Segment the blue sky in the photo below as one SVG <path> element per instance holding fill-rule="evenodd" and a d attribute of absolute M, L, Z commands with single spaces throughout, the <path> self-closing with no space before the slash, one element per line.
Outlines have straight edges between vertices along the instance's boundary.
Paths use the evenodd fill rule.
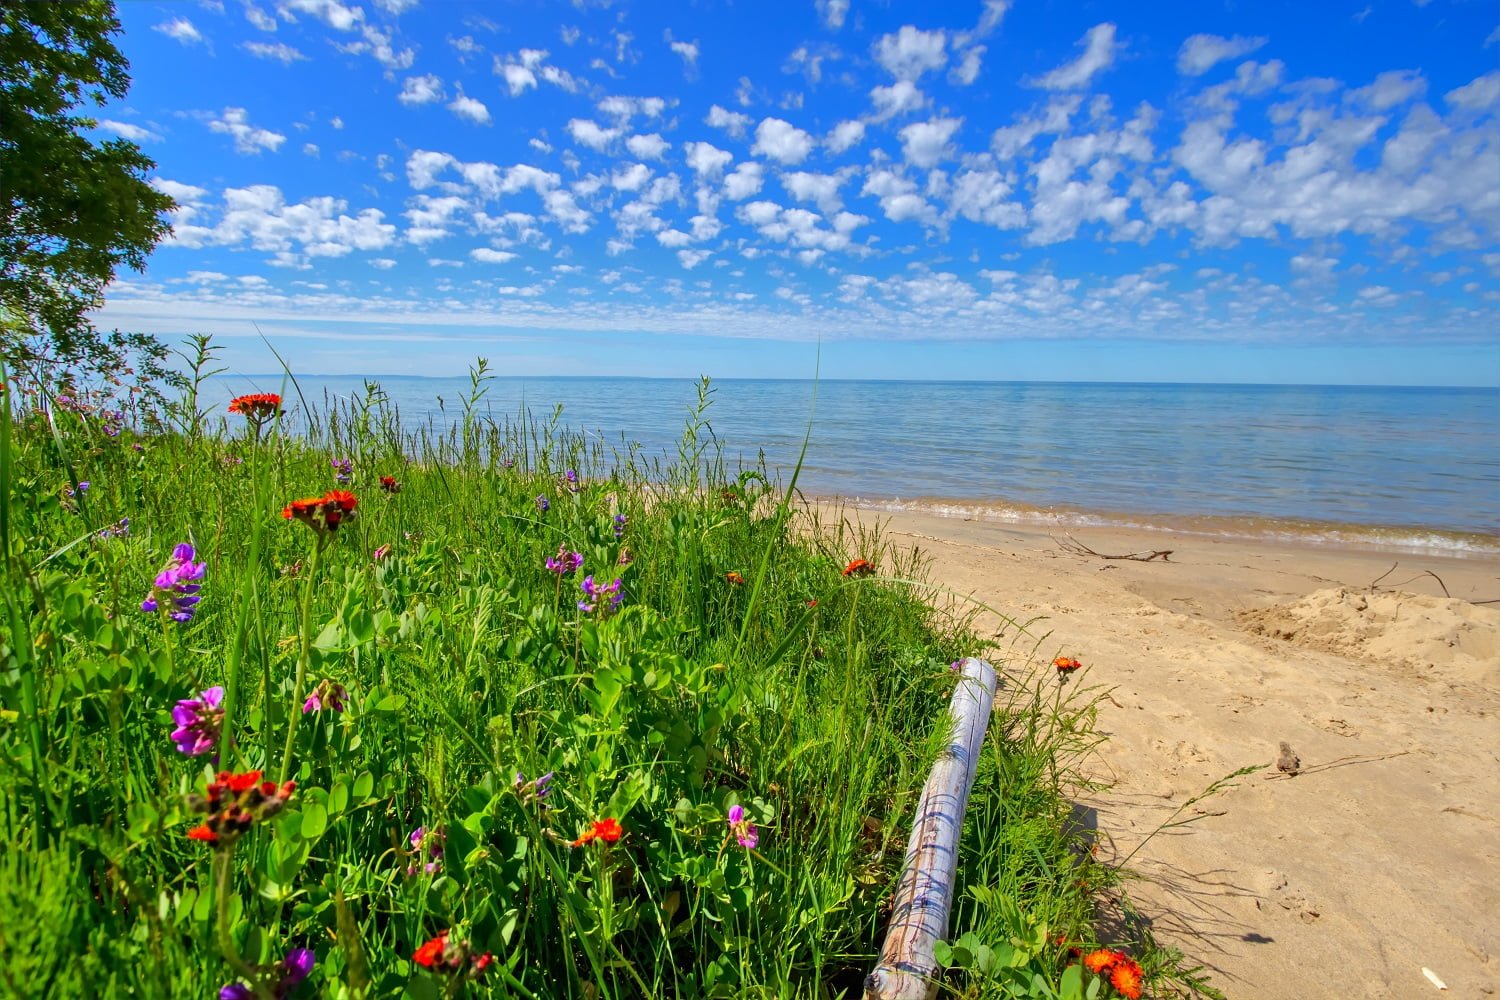
<path fill-rule="evenodd" d="M 824 376 L 1500 385 L 1500 26 L 1488 0 L 1264 0 L 1254 3 L 988 2 L 466 3 L 452 0 L 206 0 L 120 5 L 134 88 L 98 114 L 100 132 L 135 139 L 158 163 L 152 181 L 179 201 L 174 234 L 143 274 L 123 273 L 109 292 L 99 323 L 163 334 L 214 333 L 234 371 L 273 370 L 262 334 L 302 373 L 457 374 L 481 354 L 502 374 L 811 376 L 818 352 Z"/>

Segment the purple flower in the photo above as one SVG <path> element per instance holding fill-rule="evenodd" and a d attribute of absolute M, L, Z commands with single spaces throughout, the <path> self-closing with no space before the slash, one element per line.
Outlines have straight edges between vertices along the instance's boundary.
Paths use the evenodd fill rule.
<path fill-rule="evenodd" d="M 352 468 L 352 459 L 333 459 L 330 463 L 335 475 L 334 476 L 336 483 L 346 485 L 352 482 L 353 477 Z"/>
<path fill-rule="evenodd" d="M 130 532 L 130 522 L 128 517 L 123 517 L 116 524 L 100 529 L 97 533 L 97 537 L 102 538 L 124 538 L 129 536 Z"/>
<path fill-rule="evenodd" d="M 628 521 L 626 514 L 621 513 L 614 516 L 613 531 L 615 537 L 619 538 L 623 537 Z"/>
<path fill-rule="evenodd" d="M 187 622 L 193 618 L 196 606 L 201 599 L 198 594 L 206 569 L 206 563 L 192 561 L 196 552 L 190 543 L 180 543 L 175 547 L 171 558 L 155 578 L 151 593 L 141 602 L 141 610 L 150 613 L 158 612 L 162 600 L 169 600 L 171 609 L 169 617 L 176 622 Z"/>
<path fill-rule="evenodd" d="M 549 772 L 529 782 L 525 779 L 523 772 L 517 772 L 514 785 L 517 794 L 524 802 L 539 802 L 547 797 L 550 793 L 549 785 L 554 777 L 554 772 Z"/>
<path fill-rule="evenodd" d="M 758 844 L 758 832 L 756 826 L 746 818 L 746 812 L 743 806 L 739 804 L 735 804 L 728 809 L 727 822 L 731 834 L 735 837 L 739 845 L 748 849 L 754 849 Z"/>
<path fill-rule="evenodd" d="M 549 557 L 545 563 L 546 569 L 561 576 L 574 572 L 582 566 L 584 560 L 581 553 L 570 551 L 563 544 L 555 557 Z"/>
<path fill-rule="evenodd" d="M 263 985 L 270 985 L 274 996 L 279 1000 L 288 996 L 296 986 L 306 980 L 315 964 L 315 953 L 312 949 L 296 947 L 290 950 L 282 961 L 269 969 L 262 969 L 259 978 Z M 235 981 L 222 987 L 219 994 L 219 1000 L 254 1000 L 255 994 L 251 987 Z M 274 984 L 268 981 L 273 973 L 276 978 Z"/>
<path fill-rule="evenodd" d="M 336 712 L 342 712 L 345 708 L 345 700 L 347 696 L 347 692 L 343 685 L 325 678 L 314 690 L 304 703 L 303 710 L 304 714 L 319 712 L 325 709 Z"/>
<path fill-rule="evenodd" d="M 548 499 L 545 495 L 539 495 L 535 498 L 534 503 L 538 511 L 544 513 L 550 509 L 550 503 Z"/>
<path fill-rule="evenodd" d="M 172 732 L 171 737 L 177 744 L 177 750 L 186 756 L 199 756 L 212 750 L 219 741 L 224 712 L 222 705 L 225 689 L 219 685 L 202 691 L 199 698 L 180 700 L 171 711 L 172 718 L 179 728 Z"/>
<path fill-rule="evenodd" d="M 515 464 L 515 459 L 511 458 L 507 458 L 503 460 L 503 467 L 507 469 L 513 468 Z"/>
<path fill-rule="evenodd" d="M 608 585 L 597 585 L 591 573 L 581 582 L 580 587 L 585 596 L 585 600 L 580 600 L 577 605 L 579 610 L 590 613 L 594 612 L 601 598 L 607 598 L 606 613 L 616 611 L 623 601 L 622 580 L 618 578 Z"/>
<path fill-rule="evenodd" d="M 102 430 L 106 436 L 112 438 L 117 437 L 121 431 L 125 420 L 125 413 L 120 410 L 101 412 Z"/>
<path fill-rule="evenodd" d="M 415 875 L 420 870 L 433 874 L 441 871 L 446 835 L 443 826 L 435 827 L 430 831 L 424 826 L 419 826 L 408 835 L 412 852 L 418 860 L 424 853 L 428 859 L 425 864 L 419 866 L 415 859 L 407 869 L 407 875 Z"/>

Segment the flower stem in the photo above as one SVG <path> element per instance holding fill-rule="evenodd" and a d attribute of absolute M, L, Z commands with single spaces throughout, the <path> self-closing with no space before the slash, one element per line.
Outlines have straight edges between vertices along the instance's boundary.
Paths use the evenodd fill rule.
<path fill-rule="evenodd" d="M 257 971 L 242 958 L 233 944 L 229 923 L 229 878 L 232 850 L 217 850 L 214 855 L 216 928 L 218 946 L 222 956 L 238 974 L 251 982 L 258 996 L 268 1000 L 275 999 L 264 987 Z"/>
<path fill-rule="evenodd" d="M 288 780 L 297 729 L 302 714 L 301 707 L 307 672 L 311 656 L 312 601 L 314 582 L 323 545 L 321 536 L 314 548 L 304 581 L 300 612 L 300 648 L 289 713 L 286 742 L 283 752 L 279 782 L 283 783 Z"/>

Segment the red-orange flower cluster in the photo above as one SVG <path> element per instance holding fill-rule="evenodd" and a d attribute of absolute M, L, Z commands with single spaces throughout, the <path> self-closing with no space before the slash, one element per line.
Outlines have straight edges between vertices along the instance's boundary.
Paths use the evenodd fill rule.
<path fill-rule="evenodd" d="M 1058 656 L 1054 661 L 1053 665 L 1061 676 L 1081 668 L 1082 664 L 1078 659 L 1062 656 Z"/>
<path fill-rule="evenodd" d="M 188 838 L 215 844 L 230 844 L 258 821 L 266 819 L 280 811 L 293 793 L 296 782 L 288 781 L 281 785 L 262 780 L 263 772 L 258 769 L 241 773 L 219 772 L 215 781 L 208 785 L 205 796 L 189 795 L 188 804 L 192 811 L 209 814 L 204 822 L 187 833 Z"/>
<path fill-rule="evenodd" d="M 472 954 L 467 943 L 450 941 L 449 931 L 445 930 L 417 948 L 413 955 L 413 962 L 433 972 L 449 974 L 463 971 L 467 964 L 470 976 L 478 978 L 493 961 L 493 954 L 486 952 L 478 955 Z"/>
<path fill-rule="evenodd" d="M 734 585 L 742 585 L 746 582 L 744 577 L 738 571 L 730 571 L 725 574 L 727 582 Z"/>
<path fill-rule="evenodd" d="M 875 571 L 875 567 L 867 560 L 861 558 L 850 561 L 842 571 L 842 575 L 846 577 L 872 575 Z"/>
<path fill-rule="evenodd" d="M 618 820 L 614 818 L 607 818 L 602 820 L 594 821 L 589 828 L 577 840 L 570 842 L 570 847 L 580 847 L 597 840 L 607 843 L 615 843 L 621 838 L 623 831 Z"/>
<path fill-rule="evenodd" d="M 401 488 L 401 484 L 392 476 L 386 475 L 379 478 L 379 482 L 381 489 L 388 493 L 394 494 L 400 492 Z"/>
<path fill-rule="evenodd" d="M 258 393 L 238 396 L 232 399 L 228 407 L 228 413 L 244 415 L 251 423 L 258 424 L 281 414 L 281 396 L 273 393 Z"/>
<path fill-rule="evenodd" d="M 1143 980 L 1143 972 L 1139 964 L 1120 951 L 1108 949 L 1098 949 L 1084 956 L 1082 961 L 1085 967 L 1097 976 L 1106 977 L 1116 992 L 1130 1000 L 1138 1000 L 1142 996 Z"/>
<path fill-rule="evenodd" d="M 320 497 L 309 497 L 292 501 L 282 510 L 282 517 L 289 520 L 296 519 L 318 532 L 335 532 L 346 516 L 352 513 L 358 504 L 354 494 L 343 490 L 332 490 Z"/>

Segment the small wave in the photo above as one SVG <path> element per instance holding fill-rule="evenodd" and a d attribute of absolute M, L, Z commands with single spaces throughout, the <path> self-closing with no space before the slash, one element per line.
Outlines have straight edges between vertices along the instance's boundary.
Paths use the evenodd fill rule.
<path fill-rule="evenodd" d="M 1479 534 L 1364 525 L 1336 525 L 1257 518 L 1159 516 L 1146 519 L 1136 515 L 1039 508 L 1004 502 L 986 503 L 939 499 L 874 498 L 856 496 L 840 498 L 860 509 L 889 512 L 907 512 L 1006 524 L 1046 526 L 1060 528 L 1118 528 L 1214 538 L 1273 542 L 1287 544 L 1470 558 L 1500 555 L 1500 539 Z"/>

